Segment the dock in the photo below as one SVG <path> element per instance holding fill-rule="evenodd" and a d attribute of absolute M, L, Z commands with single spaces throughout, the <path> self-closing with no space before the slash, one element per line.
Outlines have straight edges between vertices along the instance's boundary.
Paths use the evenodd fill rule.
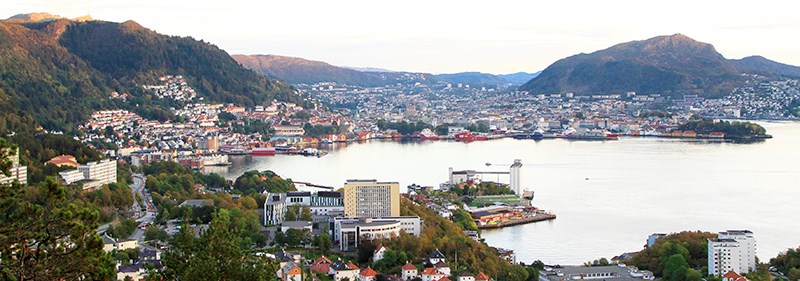
<path fill-rule="evenodd" d="M 537 213 L 534 215 L 530 216 L 520 219 L 512 219 L 499 222 L 495 223 L 479 225 L 478 226 L 479 229 L 490 229 L 499 228 L 530 223 L 536 222 L 556 219 L 556 215 L 549 213 Z"/>

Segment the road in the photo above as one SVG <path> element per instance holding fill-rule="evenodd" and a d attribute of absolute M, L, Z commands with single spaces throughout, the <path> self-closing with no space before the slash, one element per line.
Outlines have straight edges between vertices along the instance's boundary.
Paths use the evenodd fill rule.
<path fill-rule="evenodd" d="M 134 184 L 131 185 L 131 189 L 134 194 L 134 199 L 137 193 L 142 199 L 144 201 L 139 203 L 135 198 L 133 206 L 139 210 L 144 208 L 145 212 L 135 220 L 139 223 L 137 228 L 128 239 L 141 241 L 143 240 L 144 230 L 147 226 L 151 225 L 156 218 L 157 210 L 152 202 L 152 198 L 145 188 L 146 178 L 141 174 L 134 174 L 133 176 Z M 141 214 L 140 211 L 137 211 L 137 215 Z"/>
<path fill-rule="evenodd" d="M 156 208 L 152 203 L 152 198 L 145 188 L 146 178 L 141 174 L 133 174 L 133 182 L 130 186 L 134 200 L 134 201 L 131 207 L 135 213 L 134 218 L 138 225 L 134 232 L 128 239 L 142 241 L 144 233 L 144 229 L 151 224 L 155 220 L 157 212 Z M 105 224 L 98 227 L 97 232 L 100 233 L 105 232 L 108 228 L 110 224 Z M 143 202 L 139 202 L 137 198 L 137 194 L 142 198 Z M 145 211 L 141 212 L 143 208 Z"/>

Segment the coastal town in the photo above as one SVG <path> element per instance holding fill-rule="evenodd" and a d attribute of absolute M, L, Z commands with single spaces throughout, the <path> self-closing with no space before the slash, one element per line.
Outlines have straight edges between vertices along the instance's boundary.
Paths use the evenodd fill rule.
<path fill-rule="evenodd" d="M 553 94 L 533 94 L 517 91 L 507 86 L 471 88 L 467 85 L 437 84 L 400 84 L 383 87 L 367 88 L 327 83 L 297 86 L 300 91 L 307 91 L 322 102 L 311 108 L 304 108 L 295 104 L 275 101 L 269 106 L 246 107 L 234 104 L 193 103 L 194 91 L 188 83 L 179 76 L 166 75 L 159 78 L 163 85 L 144 87 L 158 96 L 184 102 L 184 106 L 173 110 L 174 120 L 159 121 L 146 119 L 133 112 L 122 110 L 104 110 L 95 112 L 80 129 L 85 132 L 80 140 L 112 155 L 119 153 L 121 157 L 135 156 L 134 165 L 145 164 L 155 158 L 180 160 L 195 169 L 227 163 L 223 155 L 234 154 L 272 155 L 281 153 L 322 156 L 319 145 L 341 142 L 365 141 L 374 139 L 435 141 L 448 140 L 468 142 L 505 138 L 536 139 L 559 138 L 579 140 L 617 140 L 620 136 L 700 139 L 724 141 L 743 137 L 719 131 L 700 132 L 693 130 L 680 130 L 681 126 L 698 117 L 731 119 L 750 118 L 792 120 L 798 118 L 795 110 L 800 103 L 797 80 L 768 81 L 765 77 L 754 76 L 748 86 L 739 88 L 730 95 L 719 99 L 707 99 L 687 95 L 677 99 L 655 94 L 645 95 L 634 93 L 582 96 L 571 93 Z M 765 134 L 755 138 L 770 137 Z"/>

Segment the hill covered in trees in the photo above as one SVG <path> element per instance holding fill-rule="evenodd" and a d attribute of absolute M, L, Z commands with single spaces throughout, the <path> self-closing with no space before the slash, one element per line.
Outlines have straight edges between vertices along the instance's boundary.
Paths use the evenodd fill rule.
<path fill-rule="evenodd" d="M 192 38 L 162 35 L 131 21 L 120 23 L 100 21 L 75 21 L 64 19 L 32 22 L 0 20 L 0 101 L 0 111 L 20 116 L 30 116 L 45 129 L 69 132 L 75 130 L 75 124 L 85 121 L 93 110 L 117 108 L 130 109 L 145 117 L 163 119 L 171 114 L 164 110 L 175 104 L 157 100 L 152 94 L 142 89 L 141 85 L 154 83 L 160 75 L 182 75 L 206 102 L 230 102 L 248 106 L 269 103 L 274 99 L 304 104 L 308 101 L 285 83 L 263 77 L 241 66 L 225 52 L 212 44 Z M 128 100 L 110 99 L 113 91 L 130 94 Z"/>

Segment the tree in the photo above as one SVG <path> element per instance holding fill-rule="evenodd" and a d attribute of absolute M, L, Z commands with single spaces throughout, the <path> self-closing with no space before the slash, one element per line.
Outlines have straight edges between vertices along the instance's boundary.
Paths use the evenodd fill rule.
<path fill-rule="evenodd" d="M 327 233 L 323 232 L 319 234 L 315 236 L 314 235 L 313 245 L 317 247 L 323 254 L 327 254 L 330 250 L 332 246 L 332 242 L 329 235 Z"/>
<path fill-rule="evenodd" d="M 286 242 L 289 247 L 299 247 L 309 242 L 310 232 L 307 230 L 301 230 L 292 228 L 286 231 Z"/>
<path fill-rule="evenodd" d="M 99 217 L 99 211 L 79 202 L 74 202 L 66 188 L 58 184 L 50 178 L 39 186 L 25 187 L 14 185 L 0 188 L 0 255 L 4 257 L 0 261 L 0 280 L 108 280 L 114 278 L 115 271 L 111 257 L 104 252 L 102 239 L 96 233 Z"/>
<path fill-rule="evenodd" d="M 15 154 L 18 149 L 16 146 L 11 145 L 4 139 L 0 137 L 0 172 L 6 176 L 10 176 L 10 168 L 12 167 L 12 163 L 10 157 Z"/>
<path fill-rule="evenodd" d="M 682 281 L 686 280 L 687 275 L 687 271 L 689 270 L 688 264 L 685 259 L 683 255 L 679 254 L 672 255 L 666 260 L 663 272 L 663 276 L 662 280 L 667 281 Z"/>
<path fill-rule="evenodd" d="M 250 254 L 249 247 L 237 233 L 242 230 L 238 227 L 232 227 L 231 214 L 226 210 L 222 209 L 215 214 L 208 231 L 202 234 L 200 238 L 196 238 L 186 222 L 179 233 L 174 237 L 172 243 L 174 247 L 165 253 L 163 260 L 166 268 L 161 275 L 168 280 L 270 280 L 272 276 L 263 272 L 276 272 L 278 268 L 277 261 Z"/>
<path fill-rule="evenodd" d="M 309 207 L 307 206 L 305 206 L 301 208 L 301 214 L 300 219 L 304 221 L 312 221 L 313 219 L 312 214 Z"/>

